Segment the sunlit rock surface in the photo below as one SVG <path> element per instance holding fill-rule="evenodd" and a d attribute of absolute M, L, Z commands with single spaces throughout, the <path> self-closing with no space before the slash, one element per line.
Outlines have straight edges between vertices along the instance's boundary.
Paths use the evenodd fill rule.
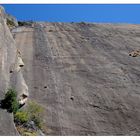
<path fill-rule="evenodd" d="M 10 77 L 11 77 L 9 70 L 11 64 L 15 62 L 16 54 L 16 50 L 15 43 L 13 39 L 12 35 L 9 29 L 6 24 L 4 15 L 5 15 L 4 11 L 2 7 L 0 7 L 0 100 L 2 100 L 3 99 L 6 92 L 11 85 L 10 83 L 11 79 Z M 0 109 L 0 135 L 17 135 L 16 129 L 15 129 L 13 121 L 13 117 L 12 114 L 8 113 L 6 110 Z"/>
<path fill-rule="evenodd" d="M 40 23 L 35 23 L 30 27 L 24 26 L 16 28 L 12 32 L 16 41 L 16 45 L 21 51 L 24 63 L 25 63 L 23 74 L 28 86 L 30 95 L 29 96 L 31 100 L 35 100 L 44 107 L 46 112 L 45 119 L 45 124 L 48 129 L 47 135 L 140 135 L 140 57 L 135 57 L 129 56 L 129 53 L 140 48 L 140 25 L 118 24 L 103 24 L 79 23 L 52 23 L 38 22 Z"/>
<path fill-rule="evenodd" d="M 27 86 L 22 73 L 21 68 L 22 70 L 24 66 L 24 62 L 23 62 L 15 43 L 15 41 L 11 32 L 9 26 L 7 26 L 7 17 L 3 7 L 0 6 L 0 103 L 4 98 L 4 97 L 9 88 L 15 89 L 17 92 L 18 100 L 21 100 L 21 96 L 26 95 L 27 98 L 29 94 L 28 91 L 28 86 Z M 1 108 L 0 109 L 0 135 L 18 135 L 18 133 L 15 127 L 14 122 L 13 114 L 8 112 L 5 110 Z"/>
<path fill-rule="evenodd" d="M 8 88 L 15 88 L 22 103 L 28 99 L 21 100 L 26 95 L 30 100 L 34 100 L 45 108 L 44 120 L 46 128 L 45 135 L 140 135 L 140 51 L 140 25 L 128 24 L 112 24 L 78 23 L 59 23 L 37 22 L 32 23 L 28 22 L 20 23 L 23 26 L 14 27 L 16 26 L 9 27 L 6 23 L 6 18 L 4 10 L 1 6 L 0 9 L 0 100 L 2 100 Z M 13 116 L 5 110 L 0 109 L 0 135 L 18 135 L 13 122 Z"/>

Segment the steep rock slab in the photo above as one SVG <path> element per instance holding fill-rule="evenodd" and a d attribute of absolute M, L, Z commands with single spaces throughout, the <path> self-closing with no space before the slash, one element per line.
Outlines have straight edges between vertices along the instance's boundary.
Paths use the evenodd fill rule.
<path fill-rule="evenodd" d="M 16 54 L 16 50 L 15 43 L 9 29 L 6 24 L 6 21 L 4 17 L 4 12 L 3 8 L 0 7 L 0 99 L 1 101 L 4 97 L 5 93 L 10 86 L 11 85 L 10 83 L 11 79 L 10 78 L 11 76 L 9 71 L 10 69 L 11 64 L 15 62 Z M 13 118 L 12 114 L 9 113 L 5 110 L 0 109 L 0 135 L 17 135 L 17 131 L 16 130 L 13 122 Z"/>
<path fill-rule="evenodd" d="M 31 99 L 35 100 L 43 106 L 46 110 L 45 119 L 48 130 L 48 135 L 140 135 L 140 58 L 138 57 L 134 58 L 128 55 L 130 52 L 136 49 L 137 51 L 140 47 L 140 25 L 126 25 L 100 24 L 78 23 L 34 23 L 34 27 L 20 27 L 13 30 L 16 42 L 20 49 L 23 55 L 23 59 L 26 64 L 23 74 L 28 85 Z"/>

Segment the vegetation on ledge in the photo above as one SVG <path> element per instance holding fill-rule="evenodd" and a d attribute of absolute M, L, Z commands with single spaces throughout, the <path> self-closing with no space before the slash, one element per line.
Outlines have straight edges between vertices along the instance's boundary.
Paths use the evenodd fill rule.
<path fill-rule="evenodd" d="M 21 26 L 32 26 L 33 22 L 34 21 L 18 21 L 18 25 Z"/>
<path fill-rule="evenodd" d="M 23 109 L 18 110 L 14 116 L 14 120 L 18 130 L 20 134 L 24 136 L 31 135 L 40 135 L 39 133 L 42 129 L 43 131 L 43 111 L 44 111 L 42 107 L 38 104 L 35 102 L 29 102 L 25 108 Z"/>
<path fill-rule="evenodd" d="M 13 89 L 9 89 L 5 95 L 5 98 L 1 101 L 1 105 L 3 109 L 7 109 L 8 112 L 13 113 L 15 114 L 19 108 L 19 104 L 17 98 L 17 92 Z"/>
<path fill-rule="evenodd" d="M 5 95 L 5 97 L 1 102 L 1 106 L 3 109 L 7 109 L 7 111 L 14 114 L 14 121 L 18 131 L 21 134 L 19 135 L 27 136 L 44 135 L 42 132 L 43 129 L 44 131 L 45 126 L 43 124 L 43 116 L 44 109 L 40 105 L 35 102 L 28 102 L 27 106 L 21 108 L 17 98 L 17 92 L 13 89 L 9 89 Z"/>

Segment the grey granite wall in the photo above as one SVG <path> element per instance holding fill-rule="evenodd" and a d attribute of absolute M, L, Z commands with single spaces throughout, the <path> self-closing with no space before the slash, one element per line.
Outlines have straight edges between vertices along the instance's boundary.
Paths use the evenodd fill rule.
<path fill-rule="evenodd" d="M 4 10 L 3 7 L 0 7 L 0 100 L 2 100 L 3 99 L 5 94 L 9 88 L 13 88 L 17 91 L 18 95 L 19 98 L 24 92 L 27 94 L 28 94 L 28 88 L 22 75 L 21 67 L 21 61 L 23 67 L 23 61 L 20 60 L 22 59 L 21 57 L 18 53 L 16 45 L 12 35 L 8 26 L 7 25 L 6 18 L 5 14 L 6 15 Z M 18 134 L 16 131 L 13 120 L 13 115 L 7 112 L 7 111 L 0 108 L 0 135 L 16 135 Z"/>

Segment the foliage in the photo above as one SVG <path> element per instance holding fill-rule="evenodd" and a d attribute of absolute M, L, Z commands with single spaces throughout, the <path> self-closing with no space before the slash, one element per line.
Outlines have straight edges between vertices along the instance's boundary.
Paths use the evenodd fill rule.
<path fill-rule="evenodd" d="M 43 122 L 42 117 L 43 119 L 42 115 L 43 117 L 43 108 L 41 106 L 34 102 L 29 102 L 27 106 L 24 110 L 20 111 L 17 112 L 14 117 L 15 117 L 15 121 L 16 123 L 21 124 L 27 123 L 33 121 L 38 128 L 42 128 Z"/>
<path fill-rule="evenodd" d="M 34 102 L 29 102 L 29 103 L 27 107 L 27 111 L 31 121 L 35 121 L 33 122 L 35 123 L 37 127 L 41 128 L 42 126 L 43 120 L 41 119 L 43 114 L 43 108 L 41 106 Z"/>
<path fill-rule="evenodd" d="M 29 117 L 27 112 L 23 111 L 20 111 L 16 112 L 16 114 L 14 116 L 16 122 L 19 123 L 27 123 L 29 121 Z"/>
<path fill-rule="evenodd" d="M 14 22 L 11 20 L 10 21 L 7 17 L 7 25 L 10 26 L 15 26 Z"/>
<path fill-rule="evenodd" d="M 32 26 L 33 21 L 18 21 L 18 25 L 21 26 Z"/>
<path fill-rule="evenodd" d="M 17 129 L 20 134 L 20 135 L 25 136 L 37 136 L 37 132 L 32 130 L 30 130 L 22 126 L 21 128 L 21 126 L 17 126 Z"/>
<path fill-rule="evenodd" d="M 2 108 L 6 109 L 10 112 L 16 113 L 19 108 L 19 104 L 17 100 L 17 94 L 15 90 L 13 89 L 9 89 L 6 94 L 4 100 L 2 100 Z"/>

